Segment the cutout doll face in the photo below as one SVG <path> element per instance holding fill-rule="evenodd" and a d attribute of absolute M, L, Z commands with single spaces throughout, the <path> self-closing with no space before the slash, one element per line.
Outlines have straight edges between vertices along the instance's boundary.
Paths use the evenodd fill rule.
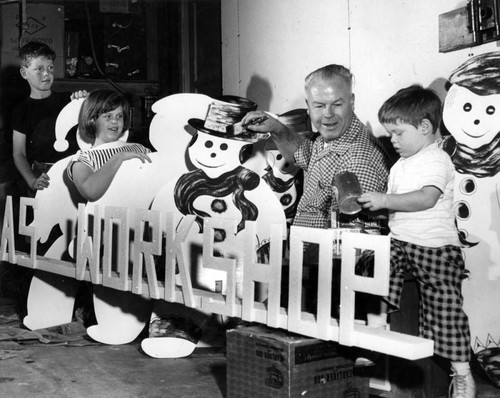
<path fill-rule="evenodd" d="M 500 130 L 500 94 L 484 96 L 478 95 L 464 87 L 453 84 L 448 93 L 445 100 L 443 112 L 443 120 L 446 126 L 457 142 L 468 146 L 475 149 L 486 144 L 490 144 Z"/>
<path fill-rule="evenodd" d="M 204 171 L 209 177 L 214 178 L 235 169 L 240 166 L 239 154 L 242 147 L 249 144 L 246 142 L 222 138 L 198 131 L 198 136 L 195 142 L 189 147 L 188 151 L 190 159 L 194 166 Z"/>

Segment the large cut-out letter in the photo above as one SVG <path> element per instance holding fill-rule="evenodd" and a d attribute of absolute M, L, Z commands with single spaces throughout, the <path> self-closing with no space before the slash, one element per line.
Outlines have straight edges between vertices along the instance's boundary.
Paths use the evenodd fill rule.
<path fill-rule="evenodd" d="M 161 223 L 161 213 L 157 211 L 153 211 L 138 209 L 135 212 L 134 252 L 133 261 L 133 269 L 132 292 L 136 294 L 142 294 L 143 280 L 143 260 L 144 258 L 149 291 L 149 297 L 155 299 L 159 299 L 160 295 L 154 259 L 154 255 L 161 255 L 162 231 L 160 227 Z M 150 240 L 144 241 L 146 225 L 150 226 L 147 233 Z"/>
<path fill-rule="evenodd" d="M 85 280 L 86 266 L 88 261 L 89 267 L 90 279 L 93 284 L 102 284 L 102 276 L 100 270 L 100 258 L 101 236 L 101 219 L 100 215 L 101 211 L 101 207 L 97 206 L 94 208 L 93 223 L 93 237 L 88 236 L 88 216 L 86 213 L 86 208 L 84 204 L 80 203 L 78 207 L 78 230 L 77 239 L 76 262 L 76 280 Z"/>
<path fill-rule="evenodd" d="M 386 296 L 388 293 L 389 279 L 390 253 L 390 238 L 386 236 L 382 236 L 363 234 L 343 233 L 342 240 L 342 258 L 341 281 L 341 303 L 339 325 L 340 325 L 339 342 L 344 345 L 352 346 L 355 341 L 354 327 L 355 309 L 355 292 L 363 292 L 379 296 Z M 374 274 L 373 278 L 354 274 L 355 270 L 357 249 L 368 250 L 372 250 L 374 254 Z"/>
<path fill-rule="evenodd" d="M 331 314 L 332 292 L 332 276 L 333 244 L 336 234 L 333 229 L 317 229 L 293 226 L 292 225 L 290 235 L 290 268 L 289 301 L 288 329 L 295 332 L 327 340 L 336 339 L 338 331 L 338 326 L 332 322 Z M 302 315 L 301 309 L 303 265 L 303 252 L 304 242 L 315 243 L 319 245 L 319 259 L 318 264 L 307 264 L 308 267 L 318 267 L 317 310 L 316 320 L 312 314 L 307 314 L 306 320 Z"/>
<path fill-rule="evenodd" d="M 249 321 L 257 321 L 264 323 L 271 327 L 287 327 L 279 324 L 281 290 L 283 233 L 283 224 L 272 224 L 270 238 L 270 259 L 269 264 L 263 264 L 256 262 L 257 233 L 257 227 L 255 221 L 247 221 L 245 224 L 245 249 L 243 277 L 242 319 Z M 268 284 L 267 311 L 267 319 L 256 319 L 255 282 L 259 282 Z"/>
<path fill-rule="evenodd" d="M 38 230 L 37 226 L 33 222 L 30 227 L 26 225 L 26 220 L 27 208 L 30 207 L 34 210 L 38 209 L 38 200 L 34 198 L 21 197 L 20 202 L 19 230 L 20 234 L 30 237 L 30 252 L 29 257 L 25 257 L 21 256 L 18 259 L 18 264 L 28 267 L 33 268 L 37 268 L 37 252 Z"/>
<path fill-rule="evenodd" d="M 12 197 L 7 195 L 6 201 L 4 217 L 4 222 L 3 222 L 1 238 L 0 247 L 1 261 L 8 261 L 13 264 L 16 264 L 14 230 L 15 226 L 14 225 L 13 211 L 12 202 Z M 7 253 L 7 247 L 8 246 L 9 250 Z"/>
<path fill-rule="evenodd" d="M 129 238 L 130 234 L 129 227 L 129 209 L 114 207 L 105 207 L 104 233 L 103 276 L 103 285 L 105 286 L 124 291 L 128 291 L 130 287 L 128 271 L 129 269 L 129 246 L 130 242 Z"/>
<path fill-rule="evenodd" d="M 195 220 L 195 215 L 190 215 L 183 217 L 176 231 L 173 213 L 166 213 L 166 221 L 165 232 L 166 236 L 165 281 L 165 300 L 173 302 L 176 302 L 175 285 L 175 279 L 176 266 L 177 264 L 182 284 L 183 300 L 185 305 L 192 308 L 196 306 L 191 280 L 190 265 L 186 262 L 185 241 L 192 226 Z"/>
<path fill-rule="evenodd" d="M 225 230 L 225 239 L 221 246 L 231 248 L 231 251 L 237 251 L 236 244 L 237 220 L 233 219 L 215 218 L 204 218 L 203 246 L 203 267 L 222 271 L 226 273 L 226 299 L 220 300 L 213 298 L 202 297 L 202 308 L 207 311 L 229 316 L 242 316 L 237 313 L 236 304 L 236 272 L 237 260 L 233 258 L 218 257 L 214 256 L 214 229 Z"/>

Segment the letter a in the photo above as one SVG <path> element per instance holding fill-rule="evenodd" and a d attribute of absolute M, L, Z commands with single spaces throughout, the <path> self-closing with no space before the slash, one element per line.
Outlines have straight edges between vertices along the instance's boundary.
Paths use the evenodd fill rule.
<path fill-rule="evenodd" d="M 3 261 L 8 261 L 13 264 L 16 264 L 15 252 L 14 233 L 14 224 L 12 202 L 12 197 L 7 195 L 5 210 L 4 222 L 2 228 L 1 240 L 0 247 L 0 259 Z M 9 252 L 7 254 L 7 244 L 9 248 Z"/>

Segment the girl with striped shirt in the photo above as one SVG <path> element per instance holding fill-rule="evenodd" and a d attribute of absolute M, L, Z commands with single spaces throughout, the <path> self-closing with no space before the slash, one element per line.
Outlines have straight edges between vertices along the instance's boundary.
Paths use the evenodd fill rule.
<path fill-rule="evenodd" d="M 127 143 L 118 140 L 130 126 L 129 111 L 129 105 L 125 97 L 115 91 L 100 89 L 90 93 L 82 105 L 79 115 L 79 126 L 80 134 L 94 141 L 90 150 L 79 151 L 69 163 L 67 169 L 68 176 L 75 185 L 82 196 L 89 201 L 95 201 L 101 198 L 107 190 L 121 165 L 125 161 L 136 158 L 140 159 L 143 163 L 152 161 L 147 154 L 151 152 L 148 148 L 136 143 Z"/>

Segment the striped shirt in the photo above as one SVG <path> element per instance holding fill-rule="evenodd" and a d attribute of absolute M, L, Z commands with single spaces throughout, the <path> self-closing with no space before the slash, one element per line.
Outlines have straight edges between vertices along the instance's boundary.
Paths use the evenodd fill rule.
<path fill-rule="evenodd" d="M 333 178 L 340 172 L 349 171 L 356 174 L 364 192 L 385 192 L 388 174 L 388 160 L 378 140 L 366 130 L 364 126 L 354 114 L 348 130 L 339 138 L 327 143 L 319 134 L 315 139 L 303 141 L 294 155 L 296 163 L 304 170 L 304 189 L 293 224 L 294 225 L 317 228 L 329 228 L 332 209 L 338 212 L 338 204 L 333 191 Z"/>
<path fill-rule="evenodd" d="M 96 172 L 116 154 L 120 152 L 150 153 L 151 151 L 142 145 L 137 143 L 126 143 L 119 141 L 103 144 L 85 151 L 78 151 L 72 158 L 67 167 L 67 172 L 71 181 L 73 181 L 72 167 L 74 163 L 81 162 L 88 166 L 93 172 Z"/>

